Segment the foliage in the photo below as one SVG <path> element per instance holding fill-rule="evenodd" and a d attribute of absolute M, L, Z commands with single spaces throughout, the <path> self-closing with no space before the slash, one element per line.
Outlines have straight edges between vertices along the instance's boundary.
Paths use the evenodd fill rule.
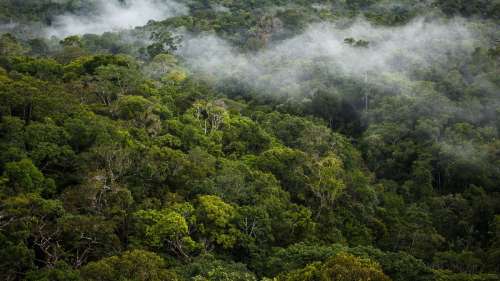
<path fill-rule="evenodd" d="M 387 281 L 392 280 L 384 274 L 378 264 L 368 259 L 360 258 L 344 253 L 340 253 L 335 256 L 322 263 L 314 263 L 307 266 L 303 269 L 289 273 L 282 277 L 278 277 L 278 280 L 308 280 L 312 281 L 316 280 L 321 281 L 331 280 L 354 281 L 354 280 L 365 281 L 372 280 Z"/>
<path fill-rule="evenodd" d="M 22 31 L 39 24 L 48 24 L 59 14 L 95 11 L 97 1 L 0 0 L 0 116 L 0 280 L 118 280 L 122 281 L 187 280 L 253 281 L 258 280 L 498 280 L 500 272 L 500 174 L 498 42 L 498 1 L 402 1 L 357 0 L 353 1 L 258 0 L 250 1 L 180 1 L 189 8 L 189 14 L 154 22 L 131 30 L 55 38 L 37 38 Z M 470 57 L 446 55 L 442 63 L 423 63 L 405 75 L 390 70 L 364 74 L 365 80 L 346 77 L 298 56 L 286 64 L 304 66 L 305 74 L 293 86 L 260 91 L 232 79 L 217 82 L 191 70 L 185 59 L 177 52 L 183 41 L 177 34 L 216 35 L 230 43 L 245 56 L 254 56 L 302 32 L 310 23 L 332 21 L 341 26 L 361 16 L 377 26 L 397 26 L 423 15 L 430 17 L 470 17 L 474 24 L 474 35 L 485 44 L 466 43 L 471 49 Z M 354 48 L 361 52 L 376 50 L 378 43 L 355 37 L 341 38 L 341 48 Z M 20 21 L 9 33 L 2 33 L 11 19 Z M 279 77 L 263 77 L 255 70 L 255 81 L 271 81 Z"/>

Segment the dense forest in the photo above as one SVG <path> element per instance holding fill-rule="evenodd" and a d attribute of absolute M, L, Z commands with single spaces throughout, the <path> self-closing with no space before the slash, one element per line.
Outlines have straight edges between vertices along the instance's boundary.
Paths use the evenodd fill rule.
<path fill-rule="evenodd" d="M 0 280 L 11 281 L 334 281 L 500 281 L 500 2 L 496 0 L 314 0 L 23 0 L 0 0 Z"/>

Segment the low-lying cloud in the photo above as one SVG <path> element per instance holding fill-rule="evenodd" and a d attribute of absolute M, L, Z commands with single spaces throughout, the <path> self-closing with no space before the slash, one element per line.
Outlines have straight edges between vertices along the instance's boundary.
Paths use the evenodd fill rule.
<path fill-rule="evenodd" d="M 304 81 L 317 76 L 310 73 L 319 67 L 323 76 L 333 74 L 355 79 L 369 79 L 380 81 L 380 76 L 386 74 L 394 74 L 408 79 L 413 71 L 432 66 L 444 67 L 450 59 L 470 56 L 475 47 L 475 39 L 466 21 L 460 19 L 448 20 L 434 20 L 430 21 L 420 18 L 404 26 L 396 27 L 386 27 L 374 26 L 362 19 L 346 26 L 339 23 L 323 23 L 312 25 L 302 34 L 282 42 L 256 53 L 246 54 L 238 51 L 227 42 L 214 35 L 206 35 L 186 38 L 178 53 L 186 59 L 187 66 L 194 71 L 203 73 L 217 80 L 234 79 L 245 82 L 254 87 L 272 91 L 297 89 L 301 88 Z M 368 47 L 357 47 L 344 43 L 346 37 L 370 42 Z"/>
<path fill-rule="evenodd" d="M 97 0 L 95 3 L 95 11 L 78 14 L 73 14 L 69 13 L 57 16 L 50 27 L 44 31 L 47 36 L 65 37 L 71 35 L 94 34 L 101 34 L 105 32 L 132 28 L 145 25 L 149 20 L 162 20 L 171 17 L 189 13 L 187 7 L 177 2 L 170 0 L 129 0 L 125 1 L 115 0 Z"/>

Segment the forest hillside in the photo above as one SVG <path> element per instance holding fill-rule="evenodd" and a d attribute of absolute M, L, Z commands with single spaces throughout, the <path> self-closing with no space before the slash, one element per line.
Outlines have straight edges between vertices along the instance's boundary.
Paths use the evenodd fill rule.
<path fill-rule="evenodd" d="M 11 281 L 466 281 L 500 281 L 500 2 L 496 0 L 315 0 L 0 0 L 0 280 Z"/>

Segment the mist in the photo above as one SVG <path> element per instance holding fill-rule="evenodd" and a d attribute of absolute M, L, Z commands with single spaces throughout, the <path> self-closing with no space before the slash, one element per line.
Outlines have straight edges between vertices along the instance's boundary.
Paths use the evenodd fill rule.
<path fill-rule="evenodd" d="M 463 18 L 430 20 L 423 18 L 418 18 L 403 26 L 393 27 L 375 26 L 362 19 L 353 22 L 321 23 L 311 25 L 301 34 L 289 39 L 279 42 L 255 53 L 243 53 L 226 41 L 211 34 L 186 38 L 183 46 L 179 49 L 179 53 L 185 60 L 187 67 L 196 74 L 202 74 L 221 87 L 231 87 L 235 83 L 248 86 L 258 93 L 283 97 L 299 102 L 307 102 L 319 90 L 326 90 L 333 95 L 337 93 L 335 81 L 352 80 L 362 85 L 367 92 L 400 95 L 418 111 L 408 111 L 405 119 L 410 123 L 415 122 L 425 116 L 431 120 L 447 120 L 453 116 L 458 120 L 474 124 L 488 123 L 493 117 L 498 106 L 498 90 L 493 83 L 483 76 L 468 77 L 470 83 L 481 89 L 481 94 L 492 97 L 489 104 L 481 104 L 473 97 L 461 102 L 452 101 L 435 87 L 428 77 L 422 76 L 425 71 L 429 73 L 435 71 L 442 75 L 454 75 L 461 63 L 471 59 L 476 48 L 487 44 L 487 39 L 481 37 L 480 33 L 475 31 L 474 23 Z M 445 140 L 436 141 L 449 156 L 458 150 L 457 159 L 473 159 L 478 162 L 488 155 L 486 151 L 464 136 L 458 143 L 449 143 Z M 368 41 L 368 46 L 357 46 L 346 43 L 345 38 Z M 391 121 L 394 117 L 391 111 L 385 111 L 379 118 Z M 374 121 L 368 115 L 365 120 L 369 125 Z M 467 156 L 474 154 L 474 159 Z"/>
<path fill-rule="evenodd" d="M 69 13 L 57 16 L 53 21 L 51 26 L 46 28 L 44 32 L 47 37 L 54 36 L 62 38 L 70 35 L 99 34 L 110 31 L 115 31 L 132 28 L 145 25 L 149 20 L 162 20 L 172 17 L 187 14 L 189 9 L 181 4 L 171 0 L 129 0 L 122 2 L 118 0 L 96 0 L 94 11 L 78 14 L 71 14 Z"/>
<path fill-rule="evenodd" d="M 256 53 L 244 53 L 237 50 L 229 43 L 211 34 L 186 38 L 178 53 L 185 58 L 188 68 L 195 72 L 202 73 L 218 82 L 228 79 L 236 79 L 260 90 L 271 92 L 281 91 L 294 92 L 304 91 L 304 82 L 315 77 L 312 72 L 319 69 L 321 74 L 362 80 L 380 87 L 401 86 L 400 80 L 411 80 L 414 72 L 420 69 L 436 66 L 443 67 L 452 59 L 465 58 L 471 55 L 478 43 L 479 38 L 475 38 L 469 25 L 464 19 L 442 20 L 428 20 L 419 18 L 403 26 L 397 27 L 385 27 L 375 26 L 361 19 L 348 24 L 342 22 L 313 24 L 301 34 L 276 44 Z M 346 38 L 368 41 L 368 47 L 358 47 L 344 43 Z"/>

